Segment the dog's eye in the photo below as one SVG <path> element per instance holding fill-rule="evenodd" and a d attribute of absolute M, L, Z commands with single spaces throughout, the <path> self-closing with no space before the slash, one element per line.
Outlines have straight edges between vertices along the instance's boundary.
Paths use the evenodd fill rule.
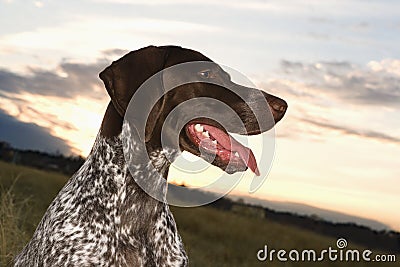
<path fill-rule="evenodd" d="M 207 70 L 199 72 L 199 74 L 202 78 L 206 78 L 207 79 L 211 77 L 211 72 L 210 70 Z"/>

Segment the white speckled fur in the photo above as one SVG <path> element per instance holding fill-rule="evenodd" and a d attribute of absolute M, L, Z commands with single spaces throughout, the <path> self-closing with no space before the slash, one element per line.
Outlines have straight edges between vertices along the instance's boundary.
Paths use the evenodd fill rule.
<path fill-rule="evenodd" d="M 122 150 L 124 130 L 120 136 L 110 139 L 105 139 L 99 133 L 92 150 L 85 163 L 70 179 L 51 204 L 37 228 L 31 240 L 15 259 L 15 266 L 143 266 L 187 266 L 188 260 L 181 239 L 177 231 L 175 222 L 167 204 L 156 200 L 147 195 L 137 184 L 128 170 Z M 165 152 L 161 153 L 153 152 L 150 157 L 156 166 L 160 167 L 164 164 L 169 166 L 165 159 Z M 144 178 L 153 172 L 146 166 L 142 166 L 138 163 L 135 174 Z M 133 152 L 141 150 L 133 148 Z M 132 163 L 136 155 L 132 155 Z"/>

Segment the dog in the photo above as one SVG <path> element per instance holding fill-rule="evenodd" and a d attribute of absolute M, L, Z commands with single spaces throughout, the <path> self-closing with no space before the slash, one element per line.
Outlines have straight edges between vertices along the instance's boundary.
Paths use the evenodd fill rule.
<path fill-rule="evenodd" d="M 229 75 L 222 68 L 207 57 L 196 51 L 176 46 L 149 46 L 129 53 L 113 63 L 99 74 L 111 99 L 92 149 L 84 164 L 69 180 L 52 202 L 38 226 L 31 240 L 14 260 L 16 266 L 188 266 L 188 259 L 173 217 L 166 202 L 158 200 L 150 196 L 138 185 L 136 178 L 145 179 L 158 173 L 166 182 L 170 161 L 161 141 L 162 127 L 169 113 L 181 103 L 197 97 L 208 97 L 220 101 L 235 111 L 244 128 L 233 122 L 229 116 L 225 117 L 229 126 L 227 130 L 217 121 L 203 116 L 198 109 L 199 115 L 186 123 L 182 129 L 167 128 L 166 139 L 178 137 L 180 147 L 169 152 L 174 160 L 181 150 L 202 157 L 206 154 L 213 154 L 212 164 L 229 173 L 243 171 L 249 168 L 255 173 L 259 174 L 257 164 L 251 151 L 233 139 L 227 132 L 251 135 L 259 134 L 272 128 L 284 115 L 288 106 L 284 100 L 256 89 L 239 85 L 232 82 Z M 200 82 L 186 83 L 164 93 L 156 102 L 147 118 L 143 132 L 130 129 L 124 119 L 132 97 L 143 83 L 158 72 L 180 64 L 191 62 L 209 62 L 211 67 L 207 69 L 202 69 L 190 74 L 197 77 Z M 124 152 L 126 136 L 132 141 L 133 150 L 142 153 L 144 148 L 155 170 L 137 163 L 135 172 L 130 171 Z M 254 109 L 267 109 L 271 111 L 273 121 L 262 127 L 257 122 Z M 154 93 L 165 90 L 162 82 L 146 91 L 150 98 Z M 226 90 L 222 83 L 241 91 L 245 97 L 240 97 L 231 90 Z M 247 98 L 252 103 L 253 109 L 246 103 Z M 135 154 L 131 160 L 135 164 Z M 214 147 L 208 145 L 212 142 Z"/>

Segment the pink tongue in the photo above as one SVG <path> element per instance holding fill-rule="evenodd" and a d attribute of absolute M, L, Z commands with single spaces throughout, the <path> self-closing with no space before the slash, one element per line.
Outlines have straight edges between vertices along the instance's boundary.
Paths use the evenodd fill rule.
<path fill-rule="evenodd" d="M 237 152 L 248 168 L 249 167 L 257 176 L 261 175 L 258 169 L 257 163 L 252 150 L 244 146 L 228 134 L 218 128 L 208 125 L 203 125 L 204 129 L 208 131 L 217 141 L 220 145 L 224 147 L 224 148 L 233 152 Z"/>

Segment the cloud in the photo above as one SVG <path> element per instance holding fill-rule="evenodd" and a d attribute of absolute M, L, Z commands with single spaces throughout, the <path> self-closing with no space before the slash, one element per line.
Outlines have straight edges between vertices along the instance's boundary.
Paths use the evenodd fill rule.
<path fill-rule="evenodd" d="M 46 121 L 51 125 L 54 127 L 60 127 L 66 130 L 75 131 L 79 130 L 75 127 L 75 126 L 68 122 L 62 121 L 60 121 L 58 117 L 56 115 L 50 114 L 44 114 L 42 113 L 38 110 L 28 106 L 26 109 L 27 110 L 31 113 L 31 116 L 34 116 L 38 118 L 41 117 L 45 117 Z"/>
<path fill-rule="evenodd" d="M 372 69 L 373 71 L 378 72 L 387 72 L 394 75 L 399 76 L 400 76 L 400 60 L 399 60 L 383 59 L 385 60 L 377 61 L 371 61 L 368 63 L 368 67 Z"/>
<path fill-rule="evenodd" d="M 99 97 L 98 91 L 102 84 L 97 74 L 106 66 L 105 62 L 98 61 L 95 63 L 87 64 L 64 62 L 59 64 L 55 70 L 46 70 L 38 68 L 28 68 L 28 74 L 22 74 L 17 73 L 4 69 L 0 69 L 0 92 L 17 93 L 27 92 L 40 95 L 49 96 L 54 96 L 66 98 L 73 98 L 79 95 L 92 95 L 94 98 Z"/>
<path fill-rule="evenodd" d="M 102 54 L 106 56 L 122 56 L 128 53 L 129 51 L 130 50 L 116 48 L 114 49 L 107 49 L 102 51 Z"/>
<path fill-rule="evenodd" d="M 106 13 L 100 15 L 96 12 L 83 15 L 75 15 L 72 19 L 67 21 L 61 25 L 44 25 L 34 30 L 29 30 L 16 32 L 0 35 L 0 53 L 10 54 L 23 53 L 28 55 L 39 54 L 44 58 L 53 57 L 52 53 L 65 56 L 87 58 L 97 54 L 97 52 L 109 49 L 110 47 L 127 48 L 133 47 L 138 48 L 151 44 L 159 44 L 168 42 L 180 43 L 190 37 L 197 40 L 200 34 L 220 36 L 224 28 L 215 24 L 208 23 L 207 20 L 200 20 L 186 21 L 173 18 L 171 15 L 151 15 L 145 18 L 140 10 L 135 10 L 134 15 L 123 13 L 117 16 Z M 180 13 L 172 7 L 170 11 Z M 80 46 L 76 45 L 76 40 L 80 40 Z M 48 49 L 51 53 L 45 54 Z"/>
<path fill-rule="evenodd" d="M 377 105 L 385 107 L 389 107 L 400 108 L 400 60 L 392 59 L 387 59 L 379 62 L 371 61 L 366 67 L 362 67 L 346 62 L 321 62 L 305 64 L 301 62 L 294 62 L 285 60 L 281 62 L 281 67 L 286 79 L 296 82 L 300 85 L 298 88 L 306 88 L 307 94 L 327 94 L 334 98 L 338 98 L 348 103 L 362 105 Z M 273 82 L 274 86 L 285 87 L 285 83 L 278 79 Z M 297 91 L 297 95 L 302 94 Z"/>
<path fill-rule="evenodd" d="M 364 131 L 358 130 L 348 127 L 332 124 L 328 122 L 322 121 L 315 121 L 315 120 L 299 118 L 299 120 L 315 126 L 327 129 L 332 130 L 338 131 L 347 135 L 359 136 L 360 137 L 372 139 L 374 140 L 383 142 L 388 143 L 400 144 L 400 138 L 395 137 L 387 135 L 383 133 L 374 131 Z"/>
<path fill-rule="evenodd" d="M 400 60 L 392 59 L 387 59 L 380 61 L 371 61 L 363 67 L 346 61 L 328 61 L 307 63 L 285 60 L 281 62 L 281 71 L 274 77 L 259 83 L 260 87 L 287 100 L 289 107 L 286 117 L 287 122 L 285 127 L 281 127 L 281 135 L 291 138 L 299 138 L 306 135 L 318 136 L 319 140 L 330 138 L 329 131 L 338 131 L 344 135 L 351 135 L 373 140 L 400 145 L 400 133 L 397 126 L 399 122 L 400 106 Z M 312 127 L 308 127 L 309 124 L 322 128 L 317 131 Z"/>
<path fill-rule="evenodd" d="M 68 155 L 72 153 L 72 148 L 68 145 L 66 141 L 58 137 L 51 135 L 49 129 L 44 128 L 37 125 L 33 123 L 28 123 L 22 122 L 18 120 L 13 117 L 6 114 L 0 109 L 0 123 L 1 127 L 0 136 L 0 140 L 3 140 L 9 143 L 14 147 L 21 149 L 27 149 L 36 150 L 55 153 L 55 152 L 59 152 L 63 154 Z"/>

